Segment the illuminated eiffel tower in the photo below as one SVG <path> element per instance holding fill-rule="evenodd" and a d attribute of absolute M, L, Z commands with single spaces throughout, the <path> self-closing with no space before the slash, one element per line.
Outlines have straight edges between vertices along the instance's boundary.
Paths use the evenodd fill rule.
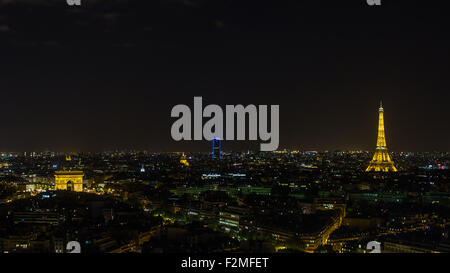
<path fill-rule="evenodd" d="M 377 172 L 387 172 L 391 171 L 393 172 L 397 172 L 397 170 L 390 158 L 386 145 L 385 133 L 384 126 L 384 112 L 381 101 L 380 103 L 379 114 L 378 136 L 377 139 L 377 145 L 375 153 L 372 160 L 371 160 L 369 165 L 366 170 L 366 172 L 374 171 Z"/>

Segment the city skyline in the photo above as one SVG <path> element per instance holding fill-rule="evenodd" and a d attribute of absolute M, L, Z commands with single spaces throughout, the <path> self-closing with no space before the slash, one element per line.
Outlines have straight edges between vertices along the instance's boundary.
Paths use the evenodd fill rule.
<path fill-rule="evenodd" d="M 419 253 L 417 262 L 433 253 L 450 253 L 450 115 L 450 49 L 448 30 L 448 9 L 434 2 L 419 0 L 305 0 L 283 1 L 217 0 L 0 0 L 0 256 L 14 268 L 35 272 L 45 256 L 75 267 L 99 266 L 101 272 L 108 265 L 122 264 L 132 268 L 163 268 L 158 271 L 286 271 L 302 268 L 304 260 L 323 271 L 336 271 L 336 267 L 348 268 L 350 258 L 367 259 L 393 257 L 390 253 Z M 400 271 L 405 271 L 405 263 L 396 261 Z M 74 263 L 76 257 L 91 261 Z M 133 256 L 131 263 L 120 260 Z"/>
<path fill-rule="evenodd" d="M 196 150 L 189 149 L 185 150 L 152 150 L 139 148 L 121 147 L 123 148 L 113 147 L 100 150 L 96 149 L 92 150 L 56 150 L 48 148 L 42 148 L 33 150 L 1 150 L 2 153 L 22 153 L 45 152 L 53 152 L 70 154 L 71 153 L 99 153 L 111 151 L 137 151 L 156 152 L 154 153 L 163 152 L 171 153 L 174 152 L 206 152 L 209 150 L 204 148 L 205 143 L 211 145 L 214 141 L 201 140 L 203 141 L 194 141 L 203 144 L 199 145 L 200 149 Z M 233 152 L 239 151 L 243 152 L 248 151 L 258 152 L 258 141 L 253 141 L 231 140 L 233 141 L 220 140 L 226 143 L 231 144 L 230 147 L 237 147 L 242 146 L 239 148 L 234 150 L 225 148 L 224 152 Z M 316 149 L 312 147 L 308 149 L 299 145 L 294 147 L 286 148 L 288 147 L 279 147 L 277 151 L 283 150 L 318 151 L 370 151 L 374 149 L 363 149 L 359 147 L 356 147 L 348 149 L 336 147 L 327 149 Z M 190 147 L 189 143 L 190 141 L 182 141 L 176 142 L 178 141 L 172 141 L 175 145 L 173 146 L 186 147 Z M 398 150 L 394 152 L 435 152 L 438 150 L 428 150 L 422 151 L 413 149 L 411 150 Z M 380 110 L 382 113 L 382 103 L 380 100 Z M 379 119 L 378 122 L 380 126 L 382 123 L 384 128 L 384 120 L 381 124 Z M 246 119 L 246 124 L 248 127 L 248 116 Z M 385 131 L 383 127 L 383 139 L 384 137 Z M 377 145 L 379 144 L 379 135 L 378 136 Z M 378 135 L 380 132 L 380 128 L 378 128 Z M 386 145 L 386 140 L 384 140 L 384 145 Z M 246 143 L 243 145 L 238 145 L 242 143 Z M 448 151 L 439 151 L 443 153 Z"/>
<path fill-rule="evenodd" d="M 219 160 L 206 153 L 188 157 L 184 153 L 176 154 L 128 153 L 42 156 L 30 157 L 0 157 L 0 166 L 0 253 L 68 253 L 70 248 L 64 246 L 76 241 L 84 254 L 107 253 L 141 253 L 145 255 L 156 253 L 240 253 L 367 253 L 366 244 L 377 241 L 384 253 L 433 253 L 450 251 L 448 233 L 450 200 L 448 179 L 449 153 L 414 153 L 393 155 L 399 172 L 385 172 L 377 174 L 364 171 L 372 153 L 320 152 L 278 152 L 274 153 L 225 153 Z"/>

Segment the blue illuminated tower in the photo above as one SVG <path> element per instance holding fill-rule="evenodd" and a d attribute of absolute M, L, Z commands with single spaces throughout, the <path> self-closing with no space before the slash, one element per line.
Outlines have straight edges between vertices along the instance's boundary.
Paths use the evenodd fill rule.
<path fill-rule="evenodd" d="M 215 159 L 220 159 L 221 157 L 221 139 L 216 137 L 215 136 L 212 140 L 212 158 Z"/>

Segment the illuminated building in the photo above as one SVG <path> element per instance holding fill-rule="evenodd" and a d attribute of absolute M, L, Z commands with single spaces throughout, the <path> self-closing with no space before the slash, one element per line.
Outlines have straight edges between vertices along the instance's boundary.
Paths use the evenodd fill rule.
<path fill-rule="evenodd" d="M 212 158 L 215 158 L 220 159 L 221 157 L 221 139 L 216 137 L 215 136 L 212 140 Z"/>
<path fill-rule="evenodd" d="M 224 211 L 219 213 L 219 224 L 225 231 L 238 233 L 239 231 L 239 218 L 240 218 L 238 214 L 234 214 L 231 212 Z"/>
<path fill-rule="evenodd" d="M 245 217 L 246 214 L 248 214 L 248 210 L 244 208 L 231 206 L 224 209 L 225 210 L 219 212 L 218 226 L 219 225 L 225 232 L 239 233 L 241 228 L 240 223 L 241 219 Z"/>
<path fill-rule="evenodd" d="M 376 150 L 372 160 L 371 160 L 369 165 L 366 170 L 366 172 L 373 171 L 378 172 L 382 171 L 383 172 L 387 172 L 391 171 L 393 172 L 397 172 L 397 170 L 389 156 L 388 151 L 386 145 L 385 133 L 384 124 L 384 110 L 380 101 L 379 116 L 379 120 L 378 133 Z"/>
<path fill-rule="evenodd" d="M 48 183 L 35 183 L 31 182 L 26 184 L 26 191 L 41 191 L 52 190 L 54 186 Z"/>
<path fill-rule="evenodd" d="M 84 175 L 82 171 L 56 171 L 55 174 L 55 189 L 58 190 L 66 190 L 79 192 L 83 191 L 83 177 Z"/>
<path fill-rule="evenodd" d="M 184 153 L 182 153 L 182 155 L 180 159 L 180 163 L 186 166 L 189 166 L 189 162 L 187 161 Z"/>

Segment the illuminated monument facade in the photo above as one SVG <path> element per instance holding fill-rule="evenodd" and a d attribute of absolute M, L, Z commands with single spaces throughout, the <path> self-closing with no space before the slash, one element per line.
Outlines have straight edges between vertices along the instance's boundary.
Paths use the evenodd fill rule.
<path fill-rule="evenodd" d="M 189 162 L 188 162 L 184 153 L 185 152 L 183 152 L 180 159 L 180 163 L 183 164 L 183 165 L 188 167 L 189 166 Z"/>
<path fill-rule="evenodd" d="M 372 160 L 371 160 L 369 165 L 366 170 L 366 172 L 374 171 L 377 172 L 397 172 L 397 170 L 389 156 L 386 144 L 384 125 L 384 112 L 381 101 L 380 103 L 379 114 L 378 136 L 377 139 L 377 145 L 375 153 Z"/>
<path fill-rule="evenodd" d="M 55 190 L 66 190 L 71 191 L 82 192 L 83 190 L 83 177 L 84 175 L 82 171 L 56 171 L 55 174 Z"/>

